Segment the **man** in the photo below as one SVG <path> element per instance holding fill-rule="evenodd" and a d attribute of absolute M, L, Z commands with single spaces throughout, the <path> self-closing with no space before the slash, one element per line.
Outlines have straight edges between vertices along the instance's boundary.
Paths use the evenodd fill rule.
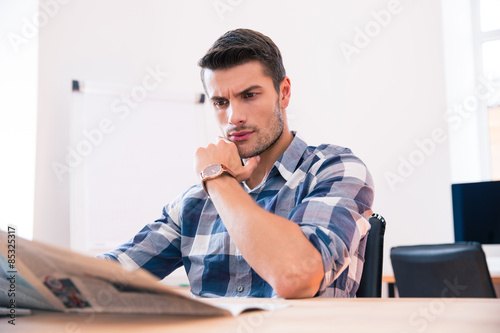
<path fill-rule="evenodd" d="M 195 171 L 201 175 L 201 183 L 192 187 L 164 207 L 162 217 L 148 225 L 127 243 L 104 255 L 132 268 L 143 267 L 161 279 L 183 264 L 189 279 L 192 293 L 201 296 L 240 296 L 298 298 L 318 296 L 343 297 L 354 297 L 361 275 L 373 193 L 372 179 L 363 163 L 347 149 L 331 145 L 309 146 L 288 128 L 286 113 L 291 94 L 291 83 L 285 72 L 280 51 L 269 37 L 248 29 L 236 29 L 221 36 L 200 61 L 202 82 L 222 133 L 217 143 L 196 149 L 195 158 Z"/>

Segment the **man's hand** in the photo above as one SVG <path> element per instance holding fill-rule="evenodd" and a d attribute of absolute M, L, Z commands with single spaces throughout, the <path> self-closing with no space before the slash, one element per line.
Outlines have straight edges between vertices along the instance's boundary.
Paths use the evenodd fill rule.
<path fill-rule="evenodd" d="M 197 174 L 201 173 L 208 165 L 215 164 L 223 164 L 233 172 L 238 182 L 240 182 L 248 180 L 257 166 L 260 160 L 260 156 L 255 156 L 246 160 L 245 165 L 242 165 L 241 159 L 236 146 L 234 143 L 219 136 L 215 144 L 210 144 L 206 147 L 200 147 L 196 150 L 195 155 L 194 167 Z"/>

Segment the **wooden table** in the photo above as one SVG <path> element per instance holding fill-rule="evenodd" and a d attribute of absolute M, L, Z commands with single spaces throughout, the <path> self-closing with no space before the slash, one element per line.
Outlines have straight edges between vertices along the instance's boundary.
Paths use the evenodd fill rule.
<path fill-rule="evenodd" d="M 0 317 L 0 329 L 1 333 L 14 332 L 45 332 L 56 333 L 117 332 L 121 333 L 134 332 L 178 332 L 187 333 L 192 332 L 215 333 L 234 332 L 238 333 L 267 332 L 381 332 L 427 332 L 450 332 L 454 333 L 469 332 L 500 332 L 500 299 L 494 299 L 374 299 L 360 298 L 358 299 L 328 299 L 282 300 L 264 299 L 259 302 L 283 303 L 290 304 L 287 308 L 269 311 L 257 311 L 244 313 L 236 317 L 202 317 L 150 315 L 102 314 L 70 314 L 36 311 L 32 316 L 16 317 L 16 326 L 8 325 L 6 317 Z M 218 299 L 210 301 L 217 302 L 256 302 L 256 299 Z"/>

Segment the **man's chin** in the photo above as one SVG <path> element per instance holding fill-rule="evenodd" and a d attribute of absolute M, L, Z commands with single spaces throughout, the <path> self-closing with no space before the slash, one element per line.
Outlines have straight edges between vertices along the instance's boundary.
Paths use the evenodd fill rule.
<path fill-rule="evenodd" d="M 255 154 L 251 155 L 253 154 L 249 154 L 239 153 L 241 159 L 248 159 L 254 156 L 256 156 Z"/>
<path fill-rule="evenodd" d="M 255 156 L 258 155 L 253 152 L 250 152 L 243 149 L 239 147 L 238 148 L 238 152 L 240 156 L 240 158 L 245 159 L 247 159 Z"/>
<path fill-rule="evenodd" d="M 250 151 L 246 151 L 238 149 L 239 154 L 241 159 L 248 159 L 257 156 L 261 155 L 262 153 L 266 151 L 266 149 L 261 150 L 257 151 L 256 150 Z"/>
<path fill-rule="evenodd" d="M 257 144 L 253 144 L 247 141 L 241 141 L 239 142 L 235 142 L 241 159 L 246 159 L 260 155 L 264 152 L 269 148 L 269 146 L 265 147 Z"/>

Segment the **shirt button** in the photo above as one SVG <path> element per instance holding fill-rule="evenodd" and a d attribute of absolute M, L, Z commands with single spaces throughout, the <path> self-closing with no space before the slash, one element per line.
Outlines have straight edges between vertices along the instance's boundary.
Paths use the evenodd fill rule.
<path fill-rule="evenodd" d="M 237 291 L 241 293 L 244 289 L 245 288 L 241 285 L 237 287 Z"/>

